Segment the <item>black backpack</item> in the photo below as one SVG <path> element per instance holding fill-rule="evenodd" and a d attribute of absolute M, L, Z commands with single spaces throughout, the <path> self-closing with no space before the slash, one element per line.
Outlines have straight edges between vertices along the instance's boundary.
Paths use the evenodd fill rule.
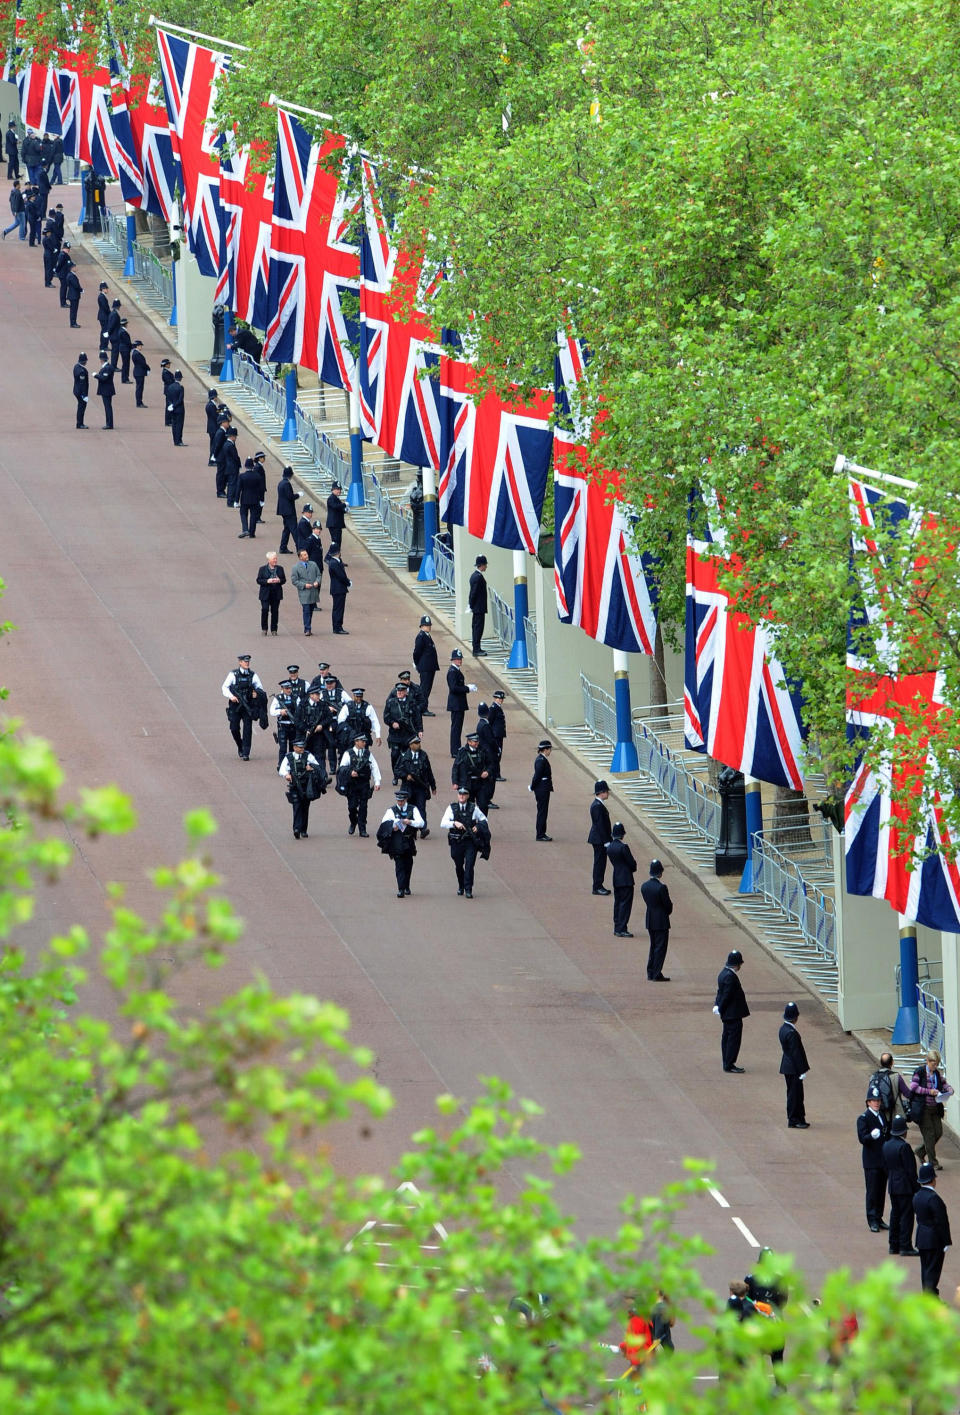
<path fill-rule="evenodd" d="M 871 1075 L 868 1084 L 868 1089 L 876 1088 L 879 1092 L 881 1103 L 881 1111 L 886 1115 L 890 1115 L 895 1107 L 898 1095 L 898 1088 L 895 1087 L 890 1075 L 887 1071 L 878 1070 Z"/>

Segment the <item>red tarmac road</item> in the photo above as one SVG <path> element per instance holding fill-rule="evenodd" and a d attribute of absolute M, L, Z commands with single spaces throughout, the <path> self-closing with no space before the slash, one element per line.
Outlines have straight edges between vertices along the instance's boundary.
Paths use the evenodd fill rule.
<path fill-rule="evenodd" d="M 10 239 L 0 249 L 0 297 L 3 303 L 0 570 L 7 586 L 2 612 L 17 628 L 0 643 L 0 681 L 11 688 L 10 710 L 57 746 L 72 788 L 116 780 L 136 798 L 140 828 L 126 840 L 76 843 L 76 863 L 62 886 L 42 894 L 30 943 L 75 919 L 102 927 L 106 882 L 123 880 L 133 906 L 149 907 L 145 868 L 180 854 L 184 811 L 208 805 L 221 823 L 214 859 L 248 932 L 224 970 L 204 984 L 208 992 L 234 986 L 261 969 L 278 990 L 312 990 L 349 1008 L 355 1037 L 376 1053 L 376 1074 L 397 1098 L 394 1114 L 362 1139 L 359 1125 L 338 1132 L 338 1153 L 345 1168 L 385 1167 L 432 1112 L 437 1093 L 475 1094 L 479 1074 L 499 1074 L 545 1108 L 540 1134 L 580 1145 L 584 1159 L 560 1190 L 584 1233 L 611 1227 L 622 1195 L 653 1190 L 679 1175 L 684 1155 L 710 1157 L 727 1209 L 705 1194 L 688 1219 L 718 1249 L 705 1270 L 720 1291 L 755 1260 L 752 1240 L 794 1252 L 814 1283 L 842 1260 L 857 1270 L 885 1256 L 885 1242 L 866 1230 L 856 1120 L 870 1063 L 832 1017 L 677 870 L 666 872 L 676 903 L 665 985 L 646 982 L 642 907 L 634 913 L 635 940 L 613 938 L 610 901 L 591 896 L 587 832 L 593 773 L 559 749 L 553 753 L 552 845 L 534 843 L 534 801 L 526 789 L 542 727 L 508 701 L 508 736 L 491 861 L 479 864 L 475 901 L 460 900 L 443 834 L 436 828 L 447 792 L 431 805 L 432 837 L 420 846 L 409 900 L 397 901 L 392 868 L 371 839 L 347 838 L 345 805 L 332 791 L 313 808 L 309 841 L 294 842 L 271 737 L 257 731 L 251 763 L 239 762 L 227 729 L 219 684 L 245 650 L 270 691 L 294 660 L 310 675 L 325 657 L 348 686 L 362 682 L 379 713 L 397 670 L 407 664 L 422 606 L 348 534 L 343 549 L 354 584 L 345 615 L 350 637 L 332 640 L 326 588 L 310 644 L 301 634 L 299 606 L 288 588 L 278 639 L 261 639 L 255 577 L 262 555 L 278 541 L 273 495 L 281 463 L 271 456 L 266 524 L 255 544 L 237 539 L 237 515 L 215 499 L 206 457 L 202 383 L 186 368 L 187 448 L 175 449 L 163 423 L 159 379 L 162 339 L 121 286 L 118 292 L 152 367 L 142 412 L 118 383 L 114 433 L 101 432 L 98 400 L 91 395 L 88 433 L 75 432 L 71 369 L 81 347 L 97 367 L 96 288 L 101 271 L 81 249 L 81 332 L 70 331 L 55 290 L 43 289 L 40 253 Z M 717 973 L 732 946 L 746 954 L 742 977 L 753 1014 L 746 1024 L 742 1077 L 722 1074 L 713 1004 Z M 812 1072 L 807 1084 L 808 1132 L 787 1131 L 777 1037 L 783 1004 L 795 997 Z M 446 778 L 448 720 L 441 710 L 425 733 L 439 781 Z M 663 848 L 628 814 L 628 838 L 642 866 Z M 392 800 L 386 746 L 377 753 L 387 784 L 370 804 L 374 821 Z M 496 684 L 468 655 L 467 672 L 487 698 Z M 946 1146 L 943 1192 L 950 1203 L 956 1154 Z M 256 438 L 241 431 L 241 456 L 256 451 Z M 454 640 L 438 635 L 442 664 Z"/>

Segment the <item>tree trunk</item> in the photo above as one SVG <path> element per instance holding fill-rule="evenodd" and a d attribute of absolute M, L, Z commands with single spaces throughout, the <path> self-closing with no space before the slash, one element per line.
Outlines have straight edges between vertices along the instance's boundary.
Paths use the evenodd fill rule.
<path fill-rule="evenodd" d="M 809 826 L 809 803 L 804 793 L 778 785 L 776 792 L 772 825 L 767 837 L 772 845 L 787 851 L 792 847 L 812 844 Z"/>
<path fill-rule="evenodd" d="M 665 673 L 664 644 L 661 628 L 658 623 L 650 672 L 650 701 L 652 706 L 659 707 L 666 707 L 667 701 L 667 686 Z"/>

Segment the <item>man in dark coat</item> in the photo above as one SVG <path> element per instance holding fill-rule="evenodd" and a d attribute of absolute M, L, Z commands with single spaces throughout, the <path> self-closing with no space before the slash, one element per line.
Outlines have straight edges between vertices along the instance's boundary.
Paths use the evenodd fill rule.
<path fill-rule="evenodd" d="M 895 1116 L 890 1126 L 890 1137 L 882 1146 L 882 1159 L 887 1175 L 887 1182 L 890 1199 L 889 1252 L 896 1255 L 918 1256 L 918 1250 L 913 1247 L 912 1239 L 914 1216 L 912 1200 L 919 1187 L 915 1154 L 906 1140 L 907 1122 L 904 1116 Z"/>
<path fill-rule="evenodd" d="M 112 370 L 116 372 L 119 362 L 119 337 L 121 326 L 121 303 L 119 299 L 115 299 L 112 304 L 106 327 L 106 334 L 110 349 L 110 359 Z"/>
<path fill-rule="evenodd" d="M 238 538 L 256 538 L 256 509 L 259 505 L 260 491 L 259 475 L 254 467 L 252 459 L 247 458 L 238 480 L 238 495 L 241 529 Z"/>
<path fill-rule="evenodd" d="M 63 184 L 62 165 L 64 153 L 62 136 L 54 135 L 51 144 L 51 165 L 52 169 L 51 178 L 53 186 Z"/>
<path fill-rule="evenodd" d="M 319 572 L 319 578 L 322 582 L 324 560 L 323 545 L 319 523 L 315 523 L 305 547 L 310 560 L 314 562 Z"/>
<path fill-rule="evenodd" d="M 97 304 L 97 318 L 100 330 L 99 343 L 99 353 L 103 353 L 107 347 L 108 338 L 107 329 L 111 311 L 110 303 L 107 293 L 108 287 L 107 282 L 100 282 L 98 291 Z"/>
<path fill-rule="evenodd" d="M 119 332 L 117 338 L 117 346 L 121 376 L 121 383 L 126 384 L 131 383 L 130 372 L 130 367 L 132 351 L 132 341 L 128 329 L 128 323 L 127 319 L 121 319 Z"/>
<path fill-rule="evenodd" d="M 269 552 L 264 565 L 259 568 L 257 576 L 258 591 L 261 608 L 261 630 L 265 636 L 268 631 L 268 617 L 270 624 L 270 632 L 275 636 L 278 631 L 279 606 L 283 596 L 283 586 L 286 581 L 285 570 L 277 564 L 277 552 Z"/>
<path fill-rule="evenodd" d="M 40 225 L 42 218 L 42 204 L 39 192 L 35 186 L 30 188 L 25 196 L 24 202 L 28 228 L 29 239 L 28 244 L 32 247 L 40 242 Z"/>
<path fill-rule="evenodd" d="M 918 1176 L 919 1190 L 914 1194 L 912 1202 L 916 1223 L 916 1244 L 920 1257 L 921 1284 L 924 1291 L 939 1297 L 939 1285 L 946 1249 L 952 1246 L 952 1241 L 946 1204 L 936 1191 L 936 1171 L 933 1163 L 925 1163 L 920 1168 Z"/>
<path fill-rule="evenodd" d="M 463 655 L 461 649 L 454 649 L 451 654 L 451 660 L 446 674 L 448 693 L 446 709 L 450 715 L 450 757 L 455 759 L 461 747 L 463 723 L 467 707 L 467 693 L 473 689 L 466 683 L 462 670 Z"/>
<path fill-rule="evenodd" d="M 7 164 L 7 180 L 12 181 L 18 178 L 20 174 L 19 157 L 19 140 L 17 134 L 15 120 L 10 119 L 5 137 L 4 147 Z"/>
<path fill-rule="evenodd" d="M 77 401 L 76 428 L 86 430 L 84 416 L 88 400 L 89 386 L 89 374 L 87 368 L 87 356 L 85 352 L 81 352 L 73 369 L 73 393 Z"/>
<path fill-rule="evenodd" d="M 718 976 L 718 984 L 714 1010 L 723 1022 L 721 1046 L 723 1068 L 725 1072 L 742 1074 L 745 1069 L 736 1065 L 742 1040 L 742 1022 L 750 1013 L 739 977 L 739 971 L 743 963 L 743 958 L 739 950 L 732 950 L 728 955 L 726 963 Z"/>
<path fill-rule="evenodd" d="M 77 316 L 83 289 L 76 271 L 75 263 L 71 259 L 68 263 L 67 276 L 65 282 L 66 303 L 69 310 L 69 323 L 71 328 L 79 327 Z"/>
<path fill-rule="evenodd" d="M 114 370 L 108 358 L 104 354 L 102 364 L 96 376 L 98 385 L 97 394 L 102 400 L 105 420 L 103 430 L 114 430 L 112 407 L 112 402 L 115 395 Z"/>
<path fill-rule="evenodd" d="M 537 803 L 536 826 L 536 841 L 549 842 L 553 839 L 546 831 L 550 799 L 553 790 L 552 771 L 549 759 L 553 743 L 548 739 L 543 739 L 538 744 L 538 753 L 535 760 L 530 789 L 533 793 Z"/>
<path fill-rule="evenodd" d="M 332 632 L 341 636 L 350 633 L 342 627 L 347 594 L 352 586 L 346 572 L 346 567 L 341 561 L 338 547 L 328 552 L 327 561 L 329 569 L 329 590 L 332 601 Z"/>
<path fill-rule="evenodd" d="M 172 434 L 173 445 L 179 447 L 187 446 L 183 440 L 183 432 L 185 417 L 184 391 L 181 371 L 176 369 L 173 380 L 168 385 L 166 394 L 169 417 L 169 423 Z"/>
<path fill-rule="evenodd" d="M 54 273 L 60 284 L 60 308 L 67 308 L 67 292 L 66 285 L 71 263 L 70 253 L 71 247 L 69 242 L 64 241 L 60 248 L 54 268 Z"/>
<path fill-rule="evenodd" d="M 255 508 L 251 528 L 251 535 L 255 530 L 257 525 L 263 521 L 263 511 L 266 501 L 267 490 L 266 453 L 258 450 L 253 459 L 253 466 L 258 478 L 260 495 Z"/>
<path fill-rule="evenodd" d="M 472 617 L 472 651 L 475 656 L 486 656 L 482 649 L 482 640 L 488 608 L 488 597 L 485 576 L 487 565 L 487 558 L 483 555 L 478 555 L 475 561 L 476 567 L 469 580 L 468 603 Z"/>
<path fill-rule="evenodd" d="M 866 1097 L 866 1109 L 857 1119 L 857 1134 L 861 1149 L 862 1165 L 864 1174 L 866 1215 L 868 1227 L 873 1233 L 888 1229 L 883 1219 L 886 1195 L 887 1177 L 882 1154 L 883 1146 L 888 1136 L 888 1126 L 883 1113 L 881 1093 L 876 1086 L 871 1086 Z"/>
<path fill-rule="evenodd" d="M 220 411 L 218 390 L 210 387 L 204 409 L 206 420 L 206 429 L 209 447 L 208 458 L 208 466 L 214 466 L 216 461 L 213 450 L 213 445 L 219 424 Z"/>
<path fill-rule="evenodd" d="M 142 340 L 134 340 L 131 347 L 131 359 L 135 389 L 135 405 L 142 408 L 146 406 L 143 400 L 143 395 L 145 380 L 150 371 L 150 367 L 142 351 Z"/>
<path fill-rule="evenodd" d="M 292 535 L 295 546 L 297 542 L 297 517 L 295 504 L 300 495 L 293 485 L 293 467 L 285 466 L 282 471 L 281 478 L 278 484 L 276 514 L 281 517 L 283 527 L 279 547 L 279 554 L 293 554 L 289 543 Z"/>
<path fill-rule="evenodd" d="M 52 288 L 54 271 L 59 245 L 54 226 L 48 226 L 42 236 L 41 243 L 43 254 L 44 284 L 46 288 Z"/>
<path fill-rule="evenodd" d="M 307 501 L 302 509 L 294 531 L 294 539 L 297 552 L 304 549 L 313 531 L 313 505 Z M 335 549 L 339 550 L 339 546 L 335 547 L 331 544 L 330 553 Z"/>
<path fill-rule="evenodd" d="M 237 489 L 241 468 L 241 461 L 237 446 L 238 431 L 235 426 L 231 425 L 227 429 L 227 436 L 221 451 L 225 492 L 229 508 L 235 508 L 237 501 Z M 218 462 L 218 474 L 221 468 Z"/>
<path fill-rule="evenodd" d="M 220 414 L 218 421 L 218 428 L 213 441 L 213 454 L 217 469 L 215 480 L 216 495 L 218 499 L 226 499 L 226 491 L 227 471 L 223 458 L 223 453 L 227 438 L 230 425 L 230 414 L 225 411 Z"/>
<path fill-rule="evenodd" d="M 505 690 L 498 689 L 493 692 L 489 715 L 492 733 L 497 744 L 498 764 L 497 781 L 506 780 L 502 775 L 502 756 L 507 733 L 505 716 L 503 705 L 506 695 Z"/>
<path fill-rule="evenodd" d="M 162 391 L 164 406 L 164 425 L 169 427 L 171 414 L 168 410 L 168 394 L 170 386 L 174 380 L 174 375 L 169 358 L 165 358 L 161 360 L 161 373 Z"/>
<path fill-rule="evenodd" d="M 335 545 L 339 551 L 344 531 L 347 508 L 345 502 L 341 499 L 342 485 L 335 481 L 327 500 L 326 528 L 330 536 L 331 548 Z"/>
<path fill-rule="evenodd" d="M 597 780 L 594 786 L 594 798 L 590 806 L 590 829 L 586 840 L 593 848 L 592 894 L 597 895 L 609 895 L 611 891 L 604 886 L 605 873 L 608 856 L 606 847 L 612 839 L 609 811 L 606 804 L 609 793 L 608 783 L 604 780 Z"/>
<path fill-rule="evenodd" d="M 10 225 L 3 229 L 2 236 L 4 240 L 11 231 L 19 228 L 19 239 L 24 240 L 26 236 L 26 211 L 24 195 L 21 190 L 19 181 L 15 180 L 9 194 L 9 205 L 13 219 Z"/>
<path fill-rule="evenodd" d="M 483 780 L 476 800 L 485 814 L 500 808 L 493 800 L 497 781 L 499 756 L 496 742 L 491 729 L 489 719 L 489 706 L 485 703 L 479 703 L 477 708 L 478 720 L 476 729 L 480 750 L 487 763 L 488 774 Z"/>
<path fill-rule="evenodd" d="M 36 189 L 41 219 L 46 217 L 51 185 L 48 173 L 42 166 L 37 176 Z"/>
<path fill-rule="evenodd" d="M 780 1072 L 784 1077 L 786 1088 L 786 1103 L 788 1128 L 809 1129 L 805 1116 L 803 1079 L 809 1070 L 809 1065 L 800 1035 L 795 1025 L 799 1015 L 799 1009 L 796 1003 L 791 1002 L 785 1006 L 779 1036 L 782 1053 Z"/>
<path fill-rule="evenodd" d="M 650 942 L 647 964 L 647 979 L 654 981 L 671 981 L 662 973 L 669 942 L 670 918 L 673 907 L 668 888 L 662 879 L 664 866 L 658 859 L 650 863 L 650 875 L 640 888 L 646 907 L 645 927 L 648 933 Z"/>
<path fill-rule="evenodd" d="M 429 709 L 429 700 L 435 676 L 439 670 L 439 660 L 436 645 L 432 636 L 432 621 L 429 615 L 422 615 L 419 630 L 415 640 L 412 657 L 413 664 L 418 673 L 423 716 L 435 716 Z"/>
<path fill-rule="evenodd" d="M 614 936 L 630 938 L 634 935 L 629 931 L 628 926 L 633 903 L 635 886 L 634 877 L 638 865 L 625 841 L 625 826 L 618 821 L 611 828 L 611 839 L 605 849 L 612 866 Z"/>

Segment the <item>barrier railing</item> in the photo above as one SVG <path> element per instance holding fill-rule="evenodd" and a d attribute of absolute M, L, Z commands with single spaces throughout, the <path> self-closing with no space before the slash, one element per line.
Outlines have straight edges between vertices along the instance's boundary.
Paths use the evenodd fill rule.
<path fill-rule="evenodd" d="M 515 628 L 515 611 L 493 588 L 488 588 L 488 592 L 491 620 L 495 635 L 503 646 L 509 652 L 512 648 L 516 637 Z"/>
<path fill-rule="evenodd" d="M 101 212 L 102 230 L 102 236 L 122 254 L 126 254 L 126 220 L 111 209 L 104 206 Z"/>
<path fill-rule="evenodd" d="M 601 737 L 612 745 L 616 743 L 616 711 L 613 697 L 581 674 L 581 683 L 585 724 L 594 735 Z"/>
<path fill-rule="evenodd" d="M 294 412 L 298 441 L 304 448 L 316 466 L 346 487 L 350 480 L 350 460 L 328 436 L 317 428 L 312 417 L 296 402 Z M 271 410 L 275 417 L 283 423 L 286 418 L 286 394 L 285 387 L 242 351 L 236 351 L 234 357 L 234 370 L 236 379 Z M 372 496 L 369 480 L 365 474 L 364 483 L 366 495 Z"/>
<path fill-rule="evenodd" d="M 433 544 L 437 581 L 449 594 L 455 595 L 454 570 L 454 558 L 451 550 L 439 537 L 435 537 Z"/>
<path fill-rule="evenodd" d="M 835 905 L 833 899 L 804 878 L 797 863 L 758 834 L 753 836 L 753 867 L 755 892 L 762 894 L 765 900 L 773 904 L 797 926 L 807 943 L 828 962 L 835 964 L 837 955 Z"/>
<path fill-rule="evenodd" d="M 413 543 L 413 525 L 408 511 L 393 501 L 375 473 L 369 473 L 369 480 L 373 491 L 372 504 L 386 534 L 398 545 L 409 553 Z"/>
<path fill-rule="evenodd" d="M 917 1001 L 919 1021 L 920 1045 L 923 1050 L 935 1049 L 939 1051 L 942 1058 L 946 1061 L 944 1048 L 945 1042 L 945 1019 L 943 1002 L 932 992 L 917 985 Z"/>
<path fill-rule="evenodd" d="M 832 838 L 835 833 L 833 825 L 818 815 L 785 816 L 778 820 L 776 816 L 764 825 L 765 837 L 769 843 L 792 857 L 802 856 L 804 864 L 831 871 L 833 865 Z"/>
<path fill-rule="evenodd" d="M 172 268 L 163 263 L 153 251 L 135 241 L 133 247 L 135 274 L 155 291 L 164 304 L 172 306 L 173 296 L 173 273 Z"/>
<path fill-rule="evenodd" d="M 536 619 L 526 615 L 524 622 L 528 662 L 530 668 L 534 673 L 538 673 L 538 647 Z"/>

